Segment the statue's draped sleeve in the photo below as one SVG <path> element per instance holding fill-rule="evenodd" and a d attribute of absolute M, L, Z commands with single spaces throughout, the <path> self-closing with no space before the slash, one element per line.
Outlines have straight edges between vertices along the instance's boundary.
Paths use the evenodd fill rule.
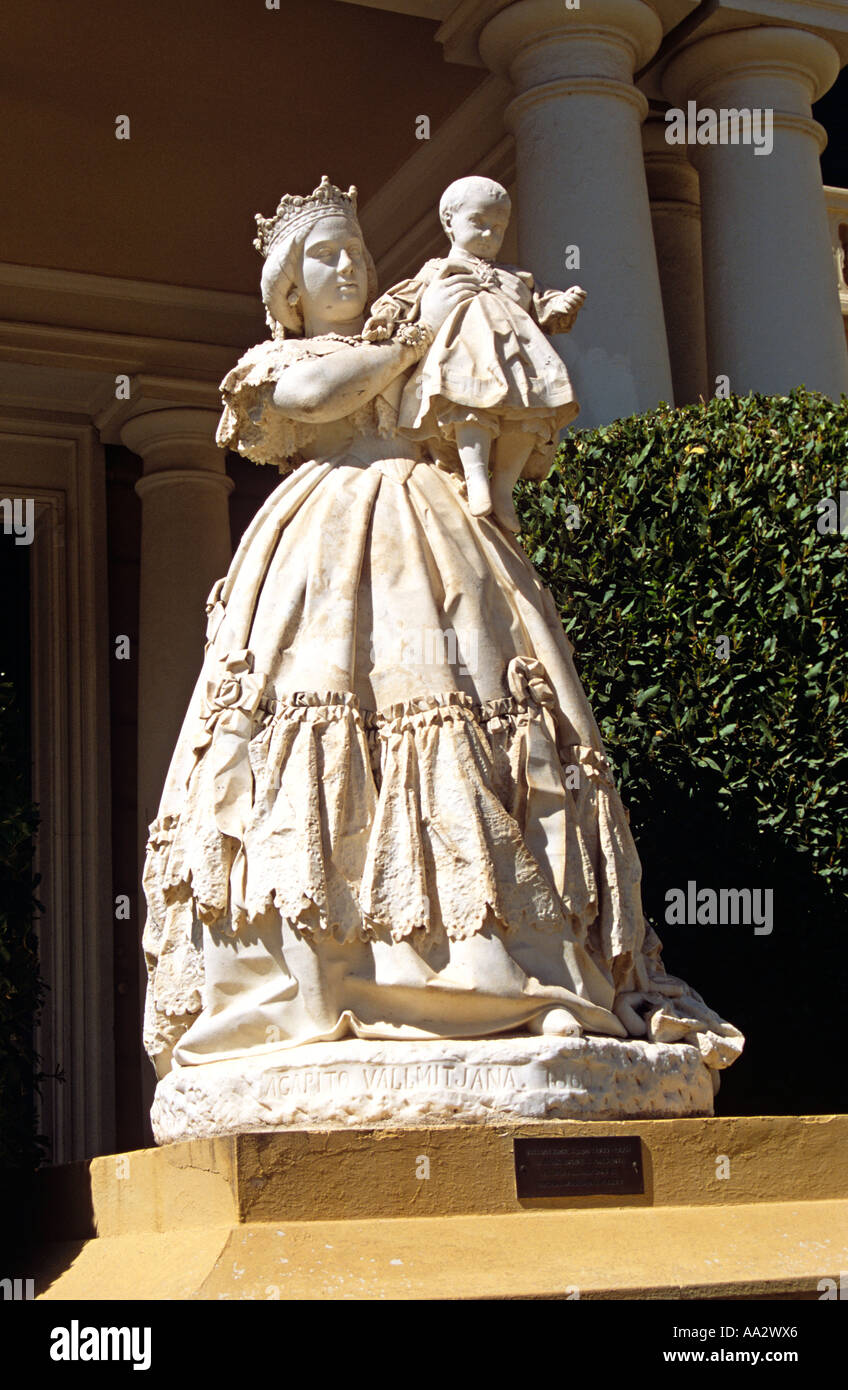
<path fill-rule="evenodd" d="M 311 423 L 294 421 L 272 405 L 274 388 L 286 368 L 307 358 L 322 355 L 315 343 L 298 339 L 266 340 L 249 349 L 223 380 L 220 388 L 224 406 L 216 437 L 219 446 L 239 453 L 257 463 L 274 465 L 283 474 L 291 472 L 308 454 L 308 449 L 315 436 L 315 426 Z"/>

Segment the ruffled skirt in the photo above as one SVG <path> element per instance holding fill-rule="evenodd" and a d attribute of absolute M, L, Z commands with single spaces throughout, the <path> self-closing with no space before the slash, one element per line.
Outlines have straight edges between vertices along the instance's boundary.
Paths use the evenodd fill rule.
<path fill-rule="evenodd" d="M 353 1033 L 365 1037 L 475 1037 L 536 1025 L 555 1008 L 578 1031 L 696 1042 L 710 1066 L 725 1066 L 741 1049 L 739 1034 L 661 966 L 658 941 L 642 918 L 636 850 L 553 602 L 519 547 L 490 521 L 470 516 L 457 478 L 429 463 L 397 458 L 367 465 L 346 459 L 304 465 L 281 484 L 253 521 L 225 578 L 210 595 L 207 653 L 151 832 L 145 874 L 148 915 L 144 941 L 150 974 L 145 1042 L 162 1074 L 173 1055 L 182 1066 Z"/>

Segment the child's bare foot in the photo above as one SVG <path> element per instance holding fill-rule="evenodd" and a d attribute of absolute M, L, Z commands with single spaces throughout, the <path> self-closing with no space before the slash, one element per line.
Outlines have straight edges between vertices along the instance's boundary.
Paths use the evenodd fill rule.
<path fill-rule="evenodd" d="M 481 464 L 470 467 L 466 465 L 465 474 L 469 507 L 473 515 L 478 516 L 488 515 L 492 510 L 492 499 L 489 484 L 488 471 L 485 465 Z"/>

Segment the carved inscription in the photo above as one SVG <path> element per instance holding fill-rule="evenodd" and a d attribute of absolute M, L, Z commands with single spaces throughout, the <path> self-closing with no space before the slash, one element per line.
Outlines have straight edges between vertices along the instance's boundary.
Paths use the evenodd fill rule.
<path fill-rule="evenodd" d="M 356 1094 L 386 1091 L 408 1091 L 431 1088 L 442 1090 L 451 1088 L 481 1093 L 511 1089 L 521 1089 L 528 1084 L 520 1070 L 510 1066 L 486 1065 L 477 1067 L 473 1065 L 441 1063 L 419 1063 L 393 1066 L 360 1066 L 283 1069 L 263 1075 L 259 1082 L 260 1095 L 266 1099 L 348 1092 Z"/>

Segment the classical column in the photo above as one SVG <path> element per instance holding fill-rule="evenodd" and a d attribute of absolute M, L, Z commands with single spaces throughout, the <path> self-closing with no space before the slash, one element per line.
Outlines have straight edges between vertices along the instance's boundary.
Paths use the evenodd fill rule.
<path fill-rule="evenodd" d="M 655 52 L 662 34 L 659 18 L 643 0 L 615 0 L 571 10 L 560 0 L 521 0 L 496 14 L 480 33 L 479 48 L 484 62 L 495 72 L 509 74 L 518 92 L 505 114 L 516 141 L 520 261 L 550 285 L 582 284 L 589 297 L 571 335 L 555 340 L 571 371 L 582 409 L 577 425 L 589 426 L 654 407 L 660 399 L 672 400 L 671 374 L 639 127 L 649 109 L 646 99 L 633 85 L 633 72 Z M 566 268 L 567 247 L 579 248 L 579 270 Z"/>
<path fill-rule="evenodd" d="M 138 697 L 138 777 L 139 833 L 143 844 L 150 821 L 154 819 L 170 759 L 202 661 L 206 625 L 205 601 L 214 582 L 226 573 L 231 556 L 228 497 L 233 485 L 225 471 L 225 454 L 214 444 L 217 413 L 206 409 L 178 408 L 151 411 L 129 419 L 120 430 L 123 443 L 144 460 L 144 473 L 135 486 L 142 502 Z"/>
<path fill-rule="evenodd" d="M 833 280 L 832 257 L 819 158 L 827 136 L 811 116 L 811 104 L 833 84 L 839 69 L 839 56 L 827 40 L 801 29 L 764 26 L 730 31 L 696 41 L 672 58 L 662 77 L 666 97 L 687 114 L 689 101 L 695 103 L 694 111 L 750 110 L 773 114 L 773 150 L 758 155 L 753 144 L 691 144 L 688 151 L 700 174 L 703 256 L 709 373 L 712 391 L 717 377 L 727 376 L 731 391 L 782 394 L 801 384 L 835 397 L 848 388 L 848 359 Z"/>
<path fill-rule="evenodd" d="M 651 116 L 643 127 L 643 144 L 652 223 L 659 271 L 674 393 L 674 403 L 681 406 L 712 394 L 707 385 L 706 329 L 701 248 L 701 218 L 698 174 L 687 155 L 685 146 L 669 145 L 666 140 L 667 124 L 661 117 Z"/>

